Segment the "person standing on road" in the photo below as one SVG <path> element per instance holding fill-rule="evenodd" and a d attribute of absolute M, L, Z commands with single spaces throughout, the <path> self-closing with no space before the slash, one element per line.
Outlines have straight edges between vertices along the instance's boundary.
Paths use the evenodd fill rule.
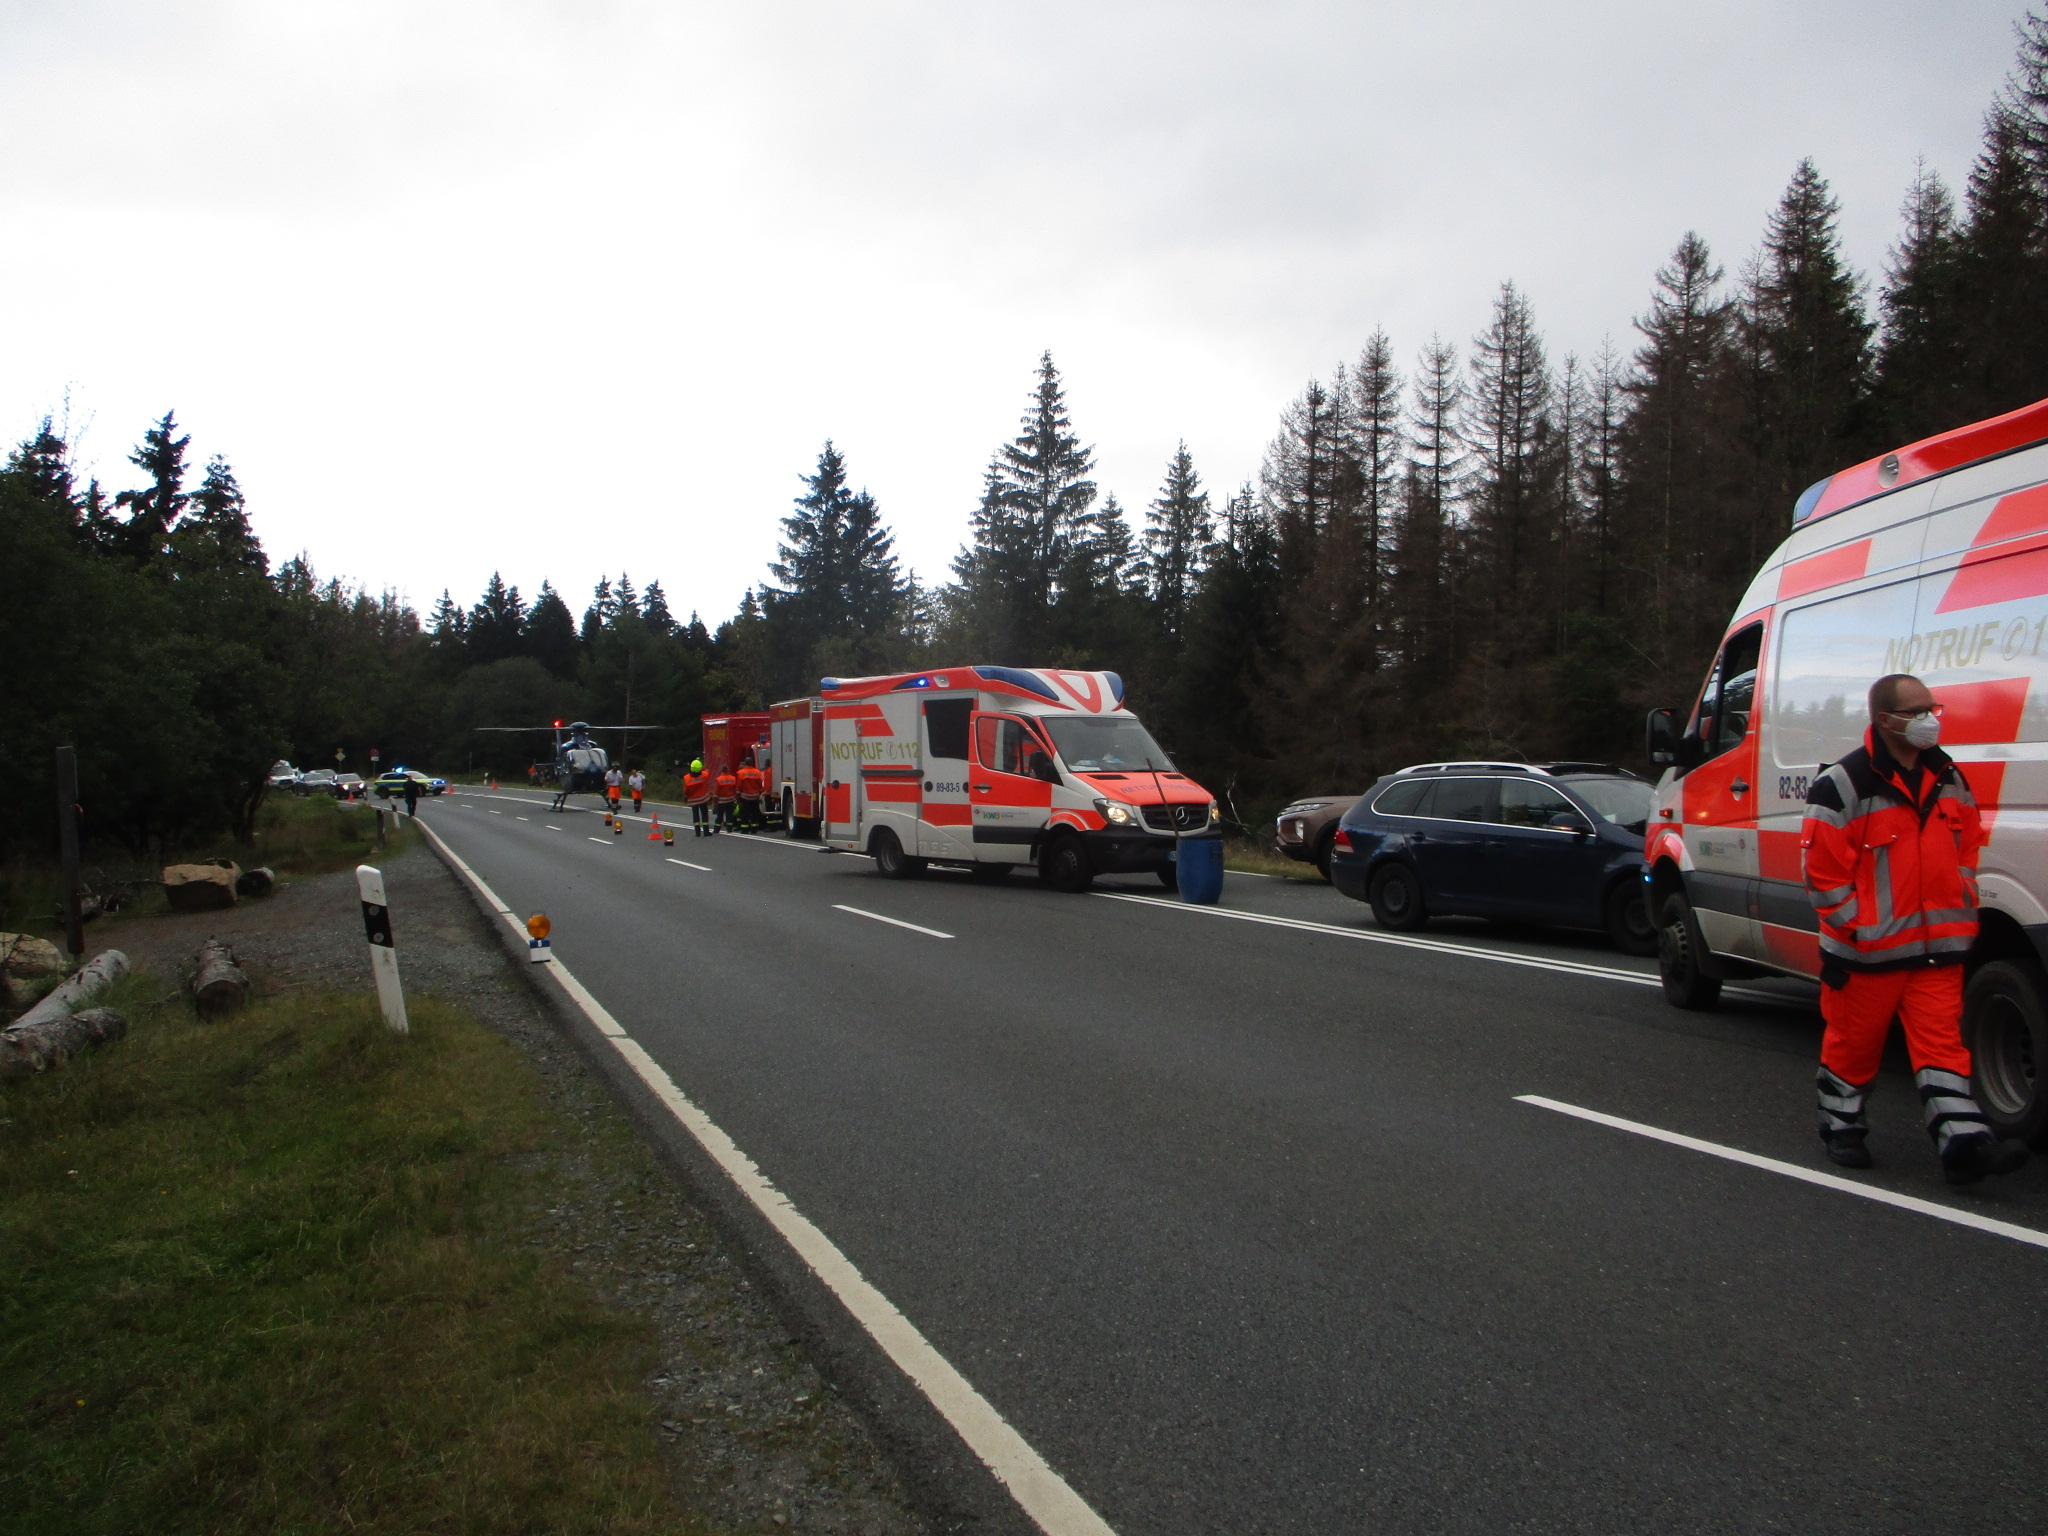
<path fill-rule="evenodd" d="M 1810 791 L 1802 831 L 1805 883 L 1819 920 L 1825 1026 L 1817 1081 L 1821 1135 L 1831 1161 L 1851 1169 L 1871 1167 L 1864 1106 L 1895 1014 L 1902 1023 L 1927 1126 L 1948 1182 L 1960 1185 L 2016 1170 L 2029 1159 L 2024 1142 L 1997 1139 L 1971 1094 L 1971 1056 L 1960 1035 L 1965 957 L 1978 932 L 1977 856 L 1985 838 L 1978 810 L 1962 771 L 1938 747 L 1941 707 L 1917 677 L 1891 673 L 1873 683 L 1867 698 L 1872 722 L 1863 746 L 1819 774 Z"/>
<path fill-rule="evenodd" d="M 701 760 L 694 760 L 683 778 L 684 800 L 691 813 L 693 835 L 701 838 L 712 834 L 710 819 L 713 785 L 711 776 L 707 773 Z"/>
<path fill-rule="evenodd" d="M 627 780 L 636 814 L 641 811 L 646 779 L 644 772 L 637 767 Z"/>
<path fill-rule="evenodd" d="M 419 794 L 419 780 L 408 775 L 405 782 L 403 794 L 408 817 L 416 817 Z"/>
<path fill-rule="evenodd" d="M 615 817 L 621 810 L 621 798 L 623 783 L 623 773 L 614 765 L 606 770 L 604 777 L 607 808 Z"/>
<path fill-rule="evenodd" d="M 762 815 L 763 776 L 750 753 L 743 758 L 736 776 L 740 826 L 745 830 L 758 831 L 764 826 Z"/>
<path fill-rule="evenodd" d="M 714 780 L 714 795 L 716 807 L 715 825 L 719 828 L 733 829 L 737 796 L 737 778 L 730 768 L 722 768 Z"/>

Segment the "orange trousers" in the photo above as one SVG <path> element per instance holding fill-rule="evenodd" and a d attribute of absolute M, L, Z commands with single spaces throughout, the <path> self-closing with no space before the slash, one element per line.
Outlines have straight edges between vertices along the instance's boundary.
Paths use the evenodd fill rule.
<path fill-rule="evenodd" d="M 1842 989 L 1823 987 L 1821 1001 L 1826 1026 L 1821 1047 L 1821 1064 L 1849 1085 L 1866 1085 L 1876 1079 L 1892 1017 L 1900 1018 L 1914 1071 L 1933 1068 L 1968 1078 L 1972 1059 L 1960 1036 L 1964 972 L 1959 964 L 1877 972 L 1852 972 Z"/>

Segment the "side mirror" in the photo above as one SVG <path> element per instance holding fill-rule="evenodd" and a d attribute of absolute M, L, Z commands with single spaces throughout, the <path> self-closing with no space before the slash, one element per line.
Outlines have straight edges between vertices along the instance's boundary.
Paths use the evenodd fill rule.
<path fill-rule="evenodd" d="M 1678 735 L 1675 711 L 1666 707 L 1650 711 L 1645 722 L 1645 750 L 1650 762 L 1660 765 L 1672 765 L 1678 760 Z"/>
<path fill-rule="evenodd" d="M 1567 811 L 1558 813 L 1548 823 L 1549 828 L 1571 832 L 1578 835 L 1589 835 L 1593 828 L 1583 817 L 1575 812 Z"/>

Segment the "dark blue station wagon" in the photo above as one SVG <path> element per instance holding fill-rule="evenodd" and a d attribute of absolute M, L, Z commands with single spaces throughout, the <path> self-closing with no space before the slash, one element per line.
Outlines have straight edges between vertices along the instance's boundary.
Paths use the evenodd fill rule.
<path fill-rule="evenodd" d="M 1634 956 L 1656 954 L 1656 939 L 1644 898 L 1644 830 L 1651 806 L 1652 787 L 1624 770 L 1594 763 L 1515 764 L 1471 762 L 1416 765 L 1380 780 L 1343 816 L 1331 855 L 1330 878 L 1343 894 L 1371 904 L 1377 922 L 1390 929 L 1414 931 L 1434 917 L 1460 915 L 1605 930 L 1617 947 Z"/>

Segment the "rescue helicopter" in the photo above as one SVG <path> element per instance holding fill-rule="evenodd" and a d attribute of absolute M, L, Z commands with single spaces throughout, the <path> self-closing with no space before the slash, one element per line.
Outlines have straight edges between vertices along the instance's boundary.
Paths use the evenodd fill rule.
<path fill-rule="evenodd" d="M 609 753 L 590 738 L 593 732 L 632 732 L 644 734 L 654 728 L 645 726 L 594 726 L 580 720 L 566 725 L 556 719 L 550 726 L 522 727 L 475 727 L 478 731 L 496 733 L 526 733 L 536 731 L 552 731 L 554 739 L 553 783 L 556 793 L 550 809 L 559 810 L 567 808 L 570 795 L 576 793 L 594 794 L 603 802 L 606 788 L 605 775 L 610 765 Z"/>

